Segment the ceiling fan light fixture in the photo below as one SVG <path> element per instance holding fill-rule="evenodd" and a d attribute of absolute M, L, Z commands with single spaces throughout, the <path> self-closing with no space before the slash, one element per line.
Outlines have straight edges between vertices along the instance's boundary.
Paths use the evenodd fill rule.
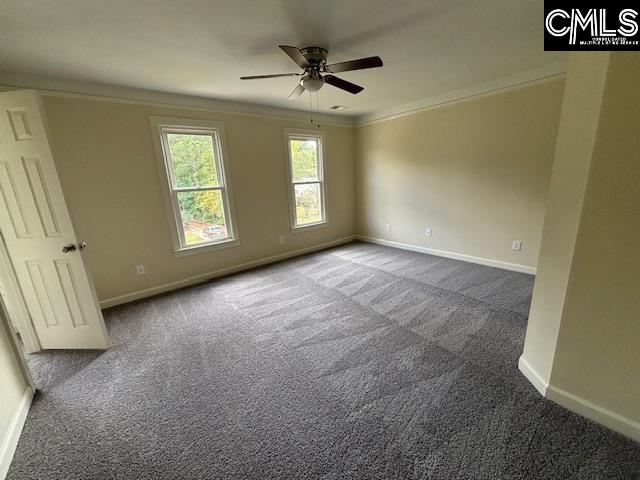
<path fill-rule="evenodd" d="M 311 92 L 315 92 L 321 89 L 325 82 L 323 78 L 319 76 L 315 77 L 316 76 L 305 76 L 301 81 L 302 85 L 307 91 Z"/>

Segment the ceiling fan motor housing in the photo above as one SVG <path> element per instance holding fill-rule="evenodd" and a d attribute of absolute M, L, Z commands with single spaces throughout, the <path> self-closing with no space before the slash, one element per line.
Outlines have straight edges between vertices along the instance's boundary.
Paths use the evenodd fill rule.
<path fill-rule="evenodd" d="M 327 54 L 328 54 L 327 50 L 320 47 L 307 47 L 300 50 L 300 51 L 310 65 L 305 69 L 305 73 L 300 82 L 305 89 L 310 92 L 315 92 L 321 89 L 325 82 L 321 74 L 320 73 L 326 63 Z"/>
<path fill-rule="evenodd" d="M 316 66 L 320 67 L 325 64 L 328 53 L 326 49 L 319 47 L 307 47 L 300 50 L 302 54 L 312 66 Z"/>

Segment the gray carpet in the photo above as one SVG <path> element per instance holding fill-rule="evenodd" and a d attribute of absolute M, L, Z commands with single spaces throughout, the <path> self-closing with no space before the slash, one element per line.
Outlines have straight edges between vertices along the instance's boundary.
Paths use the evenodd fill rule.
<path fill-rule="evenodd" d="M 541 398 L 517 371 L 517 359 L 521 352 L 533 280 L 532 276 L 367 244 L 354 243 L 107 311 L 105 317 L 115 347 L 106 352 L 56 352 L 29 356 L 41 393 L 31 409 L 8 479 L 387 479 L 576 479 L 640 479 L 640 446 Z"/>

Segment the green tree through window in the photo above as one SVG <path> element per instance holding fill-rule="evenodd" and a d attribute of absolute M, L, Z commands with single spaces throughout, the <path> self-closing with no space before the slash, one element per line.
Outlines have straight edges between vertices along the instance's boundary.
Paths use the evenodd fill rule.
<path fill-rule="evenodd" d="M 181 134 L 169 133 L 167 137 L 172 162 L 175 185 L 178 189 L 196 187 L 219 187 L 219 182 L 215 159 L 215 150 L 211 135 Z M 224 224 L 224 211 L 222 207 L 222 196 L 219 191 L 179 192 L 178 197 L 183 222 L 195 221 L 214 224 Z"/>
<path fill-rule="evenodd" d="M 321 153 L 321 137 L 290 135 L 288 140 L 289 144 L 291 179 L 293 190 L 293 209 L 295 218 L 294 227 L 298 227 L 322 222 L 325 218 L 323 210 L 323 184 Z"/>
<path fill-rule="evenodd" d="M 178 134 L 171 133 L 167 135 L 171 156 L 176 187 L 180 188 L 187 187 L 196 187 L 219 186 L 216 168 L 213 140 L 210 135 Z"/>
<path fill-rule="evenodd" d="M 293 182 L 304 181 L 318 180 L 317 161 L 317 142 L 314 140 L 291 140 L 290 144 L 291 148 L 293 178 Z"/>

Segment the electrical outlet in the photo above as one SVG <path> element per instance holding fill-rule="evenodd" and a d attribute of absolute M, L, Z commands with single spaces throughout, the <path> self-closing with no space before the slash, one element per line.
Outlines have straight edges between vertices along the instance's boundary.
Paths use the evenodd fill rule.
<path fill-rule="evenodd" d="M 284 235 L 279 235 L 278 237 L 278 241 L 280 244 L 284 244 L 285 242 Z"/>
<path fill-rule="evenodd" d="M 428 237 L 432 237 L 432 228 L 428 227 L 426 228 L 425 229 L 425 236 Z"/>
<path fill-rule="evenodd" d="M 514 240 L 512 243 L 512 250 L 515 251 L 521 251 L 523 242 L 520 240 Z"/>
<path fill-rule="evenodd" d="M 390 231 L 391 227 L 391 224 L 387 224 L 389 223 L 385 224 L 385 229 L 386 231 Z"/>
<path fill-rule="evenodd" d="M 136 265 L 136 271 L 137 275 L 145 275 L 146 273 L 144 265 Z"/>

